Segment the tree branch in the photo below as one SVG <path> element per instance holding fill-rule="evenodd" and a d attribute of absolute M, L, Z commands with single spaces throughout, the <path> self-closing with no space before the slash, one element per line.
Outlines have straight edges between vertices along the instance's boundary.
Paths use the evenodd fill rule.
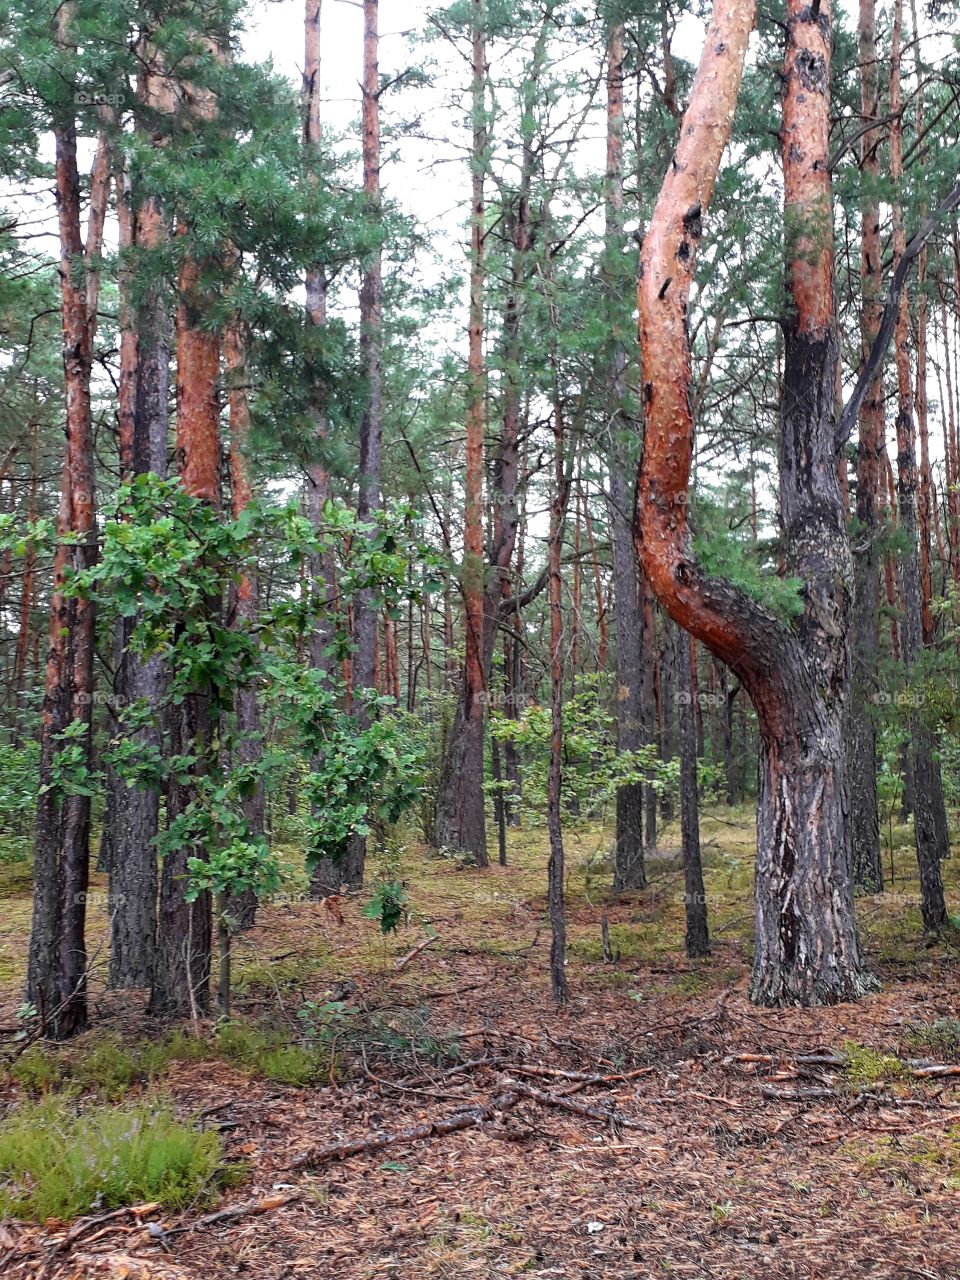
<path fill-rule="evenodd" d="M 866 394 L 880 369 L 895 328 L 900 298 L 911 266 L 940 224 L 942 218 L 960 206 L 960 182 L 922 223 L 909 242 L 892 277 L 879 330 L 858 378 L 855 388 L 843 410 L 835 433 L 835 445 L 838 452 L 843 448 L 851 436 Z"/>

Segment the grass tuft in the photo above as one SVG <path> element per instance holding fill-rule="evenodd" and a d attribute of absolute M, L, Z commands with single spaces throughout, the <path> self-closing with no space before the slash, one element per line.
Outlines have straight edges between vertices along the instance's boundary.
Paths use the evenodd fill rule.
<path fill-rule="evenodd" d="M 156 1201 L 170 1208 L 209 1201 L 218 1188 L 237 1180 L 240 1171 L 224 1165 L 219 1135 L 198 1130 L 179 1121 L 169 1107 L 145 1101 L 131 1106 L 97 1106 L 81 1113 L 67 1097 L 52 1095 L 39 1102 L 23 1104 L 0 1125 L 0 1217 L 70 1219 L 95 1208 L 106 1210 L 145 1201 Z"/>

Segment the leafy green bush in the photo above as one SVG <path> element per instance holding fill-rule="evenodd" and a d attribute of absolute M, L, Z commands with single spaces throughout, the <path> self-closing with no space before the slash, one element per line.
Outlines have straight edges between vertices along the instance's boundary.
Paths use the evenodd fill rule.
<path fill-rule="evenodd" d="M 639 782 L 649 783 L 659 795 L 679 795 L 679 760 L 661 761 L 655 745 L 645 745 L 634 751 L 618 751 L 616 741 L 615 688 L 604 675 L 586 674 L 577 677 L 574 695 L 566 699 L 563 709 L 564 741 L 564 795 L 585 816 L 597 816 L 623 785 Z M 491 715 L 491 736 L 503 742 L 511 741 L 518 751 L 522 781 L 521 811 L 535 823 L 541 820 L 546 807 L 552 725 L 549 705 L 528 705 L 515 720 L 498 713 Z M 497 789 L 495 784 L 487 784 L 487 792 Z M 502 788 L 509 793 L 508 783 Z"/>
<path fill-rule="evenodd" d="M 22 1105 L 0 1125 L 0 1216 L 70 1219 L 95 1207 L 105 1209 L 146 1201 L 157 1201 L 170 1208 L 209 1200 L 217 1188 L 236 1180 L 238 1171 L 224 1166 L 219 1135 L 180 1122 L 169 1107 L 147 1101 L 125 1107 L 98 1107 L 82 1113 L 65 1097 L 50 1096 L 40 1102 Z"/>
<path fill-rule="evenodd" d="M 0 834 L 26 836 L 31 835 L 37 802 L 39 779 L 39 740 L 26 742 L 19 748 L 6 743 L 0 744 Z"/>

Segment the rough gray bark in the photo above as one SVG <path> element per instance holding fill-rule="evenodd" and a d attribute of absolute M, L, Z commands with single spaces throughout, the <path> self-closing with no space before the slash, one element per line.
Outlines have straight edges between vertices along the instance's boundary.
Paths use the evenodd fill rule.
<path fill-rule="evenodd" d="M 128 786 L 112 771 L 108 771 L 103 858 L 110 875 L 109 897 L 111 932 L 108 985 L 116 989 L 148 987 L 152 981 L 156 939 L 158 880 L 156 838 L 159 829 L 160 797 L 157 789 Z M 136 321 L 136 359 L 131 468 L 134 476 L 150 471 L 161 477 L 166 476 L 169 429 L 170 293 L 159 283 L 151 285 L 141 300 Z M 154 708 L 161 705 L 165 681 L 162 663 L 157 659 L 143 660 L 127 650 L 134 620 L 121 619 L 118 626 L 114 700 L 118 710 L 141 699 Z M 135 223 L 134 241 L 145 251 L 158 250 L 168 236 L 160 202 L 153 196 L 143 199 Z M 159 746 L 161 737 L 158 725 L 139 730 L 138 737 L 146 746 Z"/>
<path fill-rule="evenodd" d="M 877 690 L 880 567 L 877 544 L 881 529 L 878 506 L 880 477 L 880 458 L 884 435 L 883 374 L 879 371 L 866 392 L 859 416 L 854 564 L 855 584 L 851 631 L 853 661 L 852 688 L 845 733 L 848 777 L 858 779 L 850 794 L 851 857 L 855 888 L 868 893 L 883 891 L 883 876 L 880 849 L 877 787 L 876 730 L 870 707 Z M 880 280 L 881 272 L 880 213 L 876 196 L 871 188 L 862 215 L 861 244 L 861 342 L 864 359 L 868 357 L 880 326 Z M 862 113 L 868 121 L 878 116 L 878 78 L 874 0 L 861 0 L 859 14 L 859 45 Z M 876 184 L 879 170 L 877 151 L 881 140 L 878 131 L 868 130 L 861 139 L 861 168 L 866 184 Z"/>
<path fill-rule="evenodd" d="M 211 898 L 208 892 L 201 893 L 193 903 L 187 901 L 183 890 L 188 874 L 188 859 L 197 852 L 190 846 L 182 845 L 165 853 L 162 862 L 156 953 L 149 1007 L 150 1014 L 180 1017 L 204 1016 L 209 1010 L 212 936 Z M 202 757 L 209 743 L 211 728 L 208 706 L 201 695 L 191 695 L 169 712 L 168 733 L 172 754 L 189 753 Z M 194 788 L 189 779 L 183 784 L 172 782 L 167 791 L 167 821 L 172 823 L 191 801 Z"/>
<path fill-rule="evenodd" d="M 643 743 L 642 671 L 641 647 L 642 619 L 639 601 L 638 571 L 632 525 L 633 493 L 627 477 L 631 474 L 622 444 L 618 441 L 611 449 L 608 502 L 614 608 L 617 746 L 620 753 L 636 751 Z M 647 882 L 644 855 L 644 787 L 642 782 L 632 782 L 619 788 L 616 797 L 616 843 L 614 853 L 614 891 L 645 888 Z"/>
<path fill-rule="evenodd" d="M 685 914 L 686 923 L 685 942 L 686 954 L 692 958 L 710 955 L 707 904 L 702 869 L 699 832 L 699 815 L 696 736 L 696 729 L 691 676 L 691 645 L 689 633 L 681 629 L 676 648 L 680 735 L 680 802 Z"/>

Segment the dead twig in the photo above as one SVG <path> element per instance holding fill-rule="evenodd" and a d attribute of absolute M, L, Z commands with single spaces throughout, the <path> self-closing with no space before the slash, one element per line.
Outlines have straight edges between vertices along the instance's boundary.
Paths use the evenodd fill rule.
<path fill-rule="evenodd" d="M 180 1226 L 166 1229 L 164 1234 L 168 1236 L 189 1231 L 223 1222 L 232 1221 L 245 1217 L 259 1215 L 275 1210 L 302 1198 L 299 1190 L 267 1197 L 263 1199 L 246 1202 L 214 1212 Z"/>
<path fill-rule="evenodd" d="M 420 954 L 435 943 L 439 941 L 438 935 L 432 935 L 424 939 L 408 953 L 395 961 L 395 971 L 399 973 Z"/>

